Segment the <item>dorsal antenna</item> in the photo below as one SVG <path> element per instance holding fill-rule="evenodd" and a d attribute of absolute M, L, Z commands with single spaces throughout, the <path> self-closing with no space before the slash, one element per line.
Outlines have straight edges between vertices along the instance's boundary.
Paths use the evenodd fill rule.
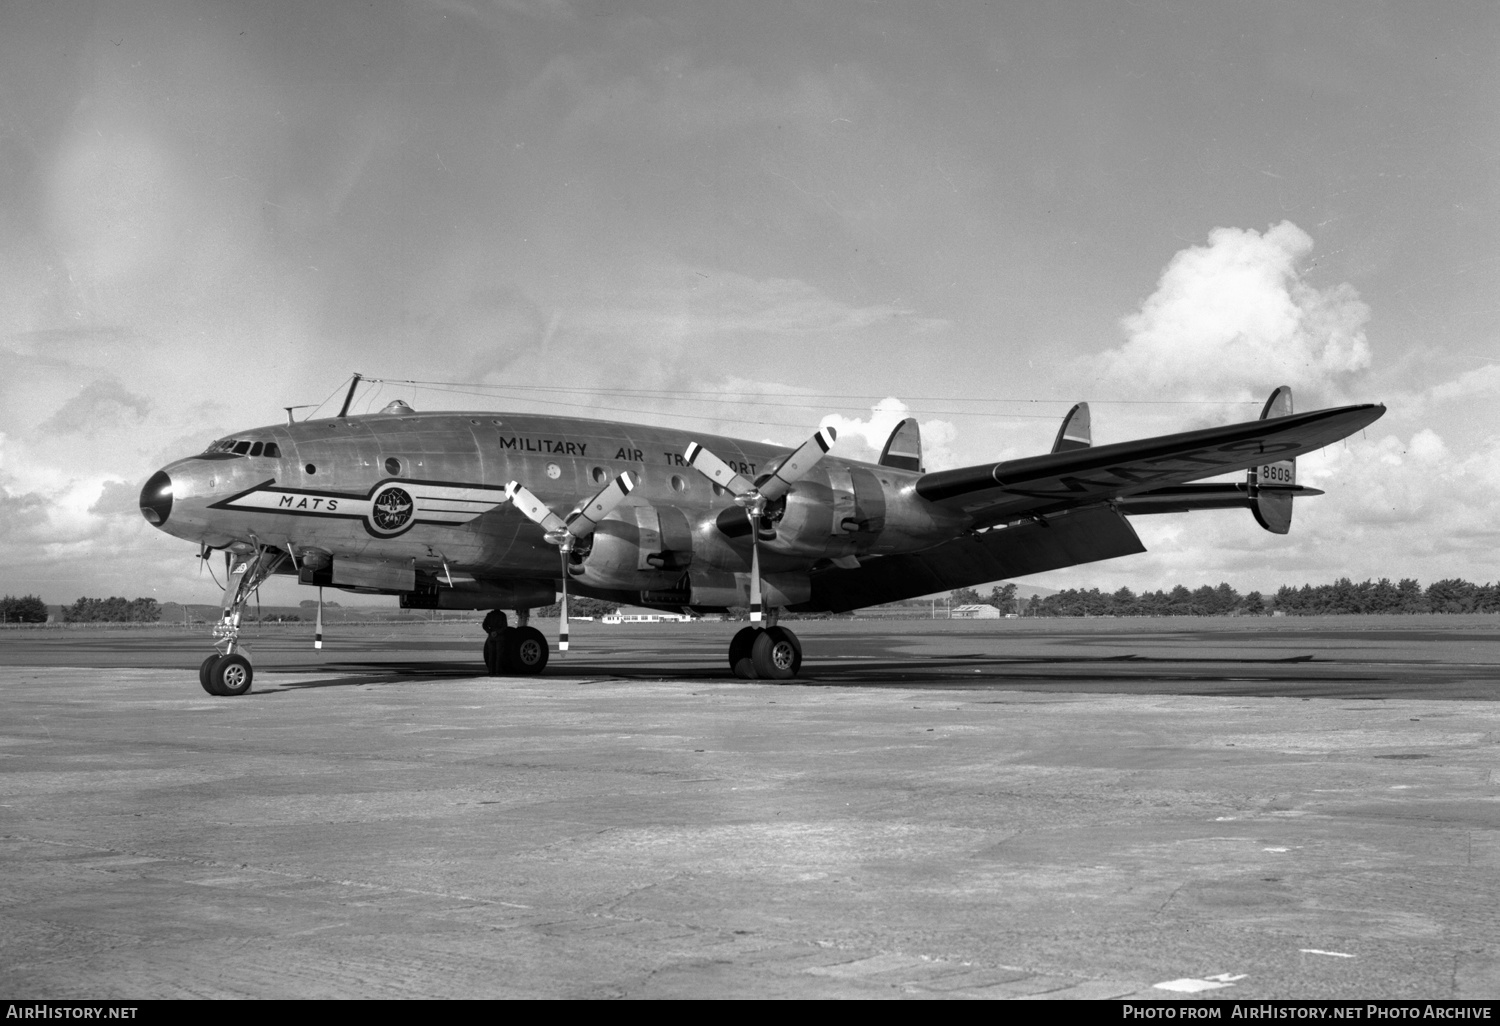
<path fill-rule="evenodd" d="M 354 372 L 349 389 L 341 409 L 337 416 L 340 418 L 346 417 L 362 375 L 358 372 Z"/>

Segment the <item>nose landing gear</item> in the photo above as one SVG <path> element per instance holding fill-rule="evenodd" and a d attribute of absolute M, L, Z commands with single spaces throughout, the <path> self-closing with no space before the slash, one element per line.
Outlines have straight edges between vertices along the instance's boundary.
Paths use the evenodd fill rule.
<path fill-rule="evenodd" d="M 220 622 L 214 628 L 217 652 L 205 659 L 199 669 L 199 683 L 208 694 L 220 697 L 236 697 L 249 692 L 253 681 L 253 667 L 247 650 L 239 641 L 240 626 L 244 607 L 258 588 L 287 558 L 287 553 L 258 546 L 254 554 L 232 568 L 226 581 L 224 603 Z"/>

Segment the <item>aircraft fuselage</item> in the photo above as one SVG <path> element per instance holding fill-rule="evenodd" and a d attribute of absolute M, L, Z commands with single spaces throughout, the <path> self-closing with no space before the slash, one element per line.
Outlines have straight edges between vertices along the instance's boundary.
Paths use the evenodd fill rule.
<path fill-rule="evenodd" d="M 571 570 L 570 581 L 584 591 L 674 593 L 659 604 L 734 605 L 750 566 L 749 522 L 731 496 L 685 463 L 684 449 L 698 440 L 751 481 L 773 470 L 791 451 L 783 447 L 667 428 L 581 418 L 494 413 L 405 413 L 323 419 L 246 430 L 216 444 L 218 448 L 165 466 L 142 495 L 143 511 L 167 477 L 166 498 L 157 500 L 156 526 L 179 537 L 217 548 L 275 546 L 314 570 L 342 561 L 346 568 L 387 566 L 392 576 L 348 574 L 343 578 L 373 590 L 401 592 L 461 579 L 550 581 L 560 577 L 558 550 L 506 500 L 505 484 L 516 480 L 563 513 L 625 470 L 637 481 L 628 499 L 606 518 Z M 761 536 L 762 571 L 784 605 L 806 598 L 801 578 L 819 561 L 920 550 L 947 540 L 964 527 L 963 518 L 915 495 L 916 472 L 829 456 L 793 487 Z M 697 582 L 699 595 L 686 595 L 684 582 Z M 305 583 L 324 582 L 304 569 Z"/>

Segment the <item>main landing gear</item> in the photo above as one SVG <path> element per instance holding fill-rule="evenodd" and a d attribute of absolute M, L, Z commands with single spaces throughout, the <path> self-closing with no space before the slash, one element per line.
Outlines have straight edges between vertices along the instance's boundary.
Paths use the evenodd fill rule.
<path fill-rule="evenodd" d="M 794 632 L 773 623 L 763 628 L 758 626 L 745 627 L 734 636 L 729 648 L 729 664 L 736 677 L 743 679 L 783 680 L 793 678 L 799 673 L 802 661 L 802 646 Z"/>
<path fill-rule="evenodd" d="M 244 607 L 258 588 L 287 558 L 287 553 L 258 547 L 253 555 L 230 567 L 225 587 L 225 598 L 220 622 L 214 628 L 217 651 L 205 659 L 199 669 L 199 681 L 205 692 L 213 696 L 232 697 L 243 695 L 252 688 L 253 669 L 248 653 L 239 641 L 240 625 Z"/>
<path fill-rule="evenodd" d="M 529 610 L 517 610 L 518 627 L 509 627 L 506 613 L 497 609 L 487 614 L 483 622 L 486 635 L 484 646 L 484 658 L 486 669 L 490 676 L 520 675 L 538 675 L 546 668 L 550 652 L 548 642 L 542 633 L 527 623 Z"/>

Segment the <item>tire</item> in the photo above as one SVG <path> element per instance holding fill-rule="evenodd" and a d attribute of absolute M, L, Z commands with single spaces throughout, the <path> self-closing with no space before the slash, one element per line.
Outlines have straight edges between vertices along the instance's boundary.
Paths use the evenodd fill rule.
<path fill-rule="evenodd" d="M 505 636 L 504 650 L 508 672 L 520 675 L 540 675 L 546 667 L 550 653 L 549 645 L 544 635 L 534 627 L 526 626 L 509 630 Z"/>
<path fill-rule="evenodd" d="M 228 697 L 234 697 L 246 694 L 251 688 L 253 677 L 253 669 L 248 659 L 238 654 L 231 654 L 217 659 L 209 671 L 209 682 L 214 688 L 217 695 Z"/>
<path fill-rule="evenodd" d="M 751 656 L 755 671 L 761 679 L 774 680 L 785 680 L 794 677 L 801 668 L 801 646 L 794 634 L 780 627 L 771 627 L 756 638 L 752 647 Z"/>
<path fill-rule="evenodd" d="M 752 650 L 755 640 L 765 632 L 761 627 L 744 627 L 734 636 L 729 647 L 729 666 L 736 677 L 740 679 L 756 679 L 757 675 L 752 657 Z"/>
<path fill-rule="evenodd" d="M 214 652 L 207 657 L 200 666 L 198 675 L 200 684 L 205 692 L 212 696 L 218 697 L 219 693 L 212 688 L 210 680 L 210 672 L 215 662 L 221 658 L 220 653 Z"/>

